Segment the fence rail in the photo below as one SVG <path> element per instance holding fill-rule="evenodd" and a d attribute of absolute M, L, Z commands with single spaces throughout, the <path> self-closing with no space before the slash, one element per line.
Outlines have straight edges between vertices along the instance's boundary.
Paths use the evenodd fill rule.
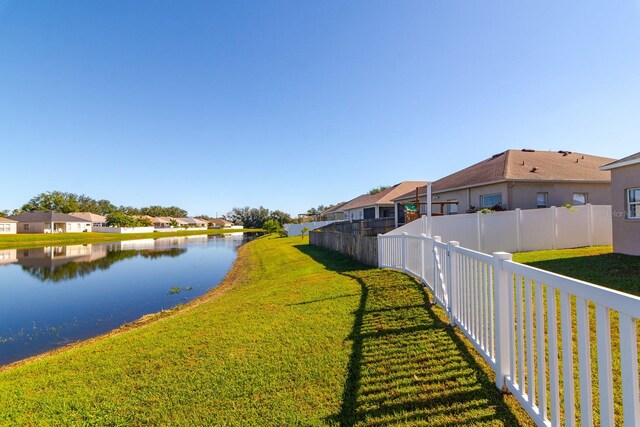
<path fill-rule="evenodd" d="M 376 219 L 371 219 L 335 222 L 320 228 L 321 231 L 334 232 L 363 236 L 375 236 L 389 232 L 395 228 L 395 218 L 378 218 Z"/>
<path fill-rule="evenodd" d="M 514 262 L 509 253 L 495 252 L 491 255 L 460 247 L 458 242 L 443 243 L 439 237 L 430 238 L 425 235 L 378 235 L 378 266 L 404 271 L 420 279 L 431 291 L 437 304 L 444 308 L 452 325 L 457 326 L 496 373 L 496 386 L 511 392 L 538 426 L 612 425 L 640 426 L 640 397 L 638 377 L 638 337 L 636 325 L 640 316 L 640 298 L 627 294 Z M 595 330 L 595 341 L 591 341 L 591 330 Z"/>

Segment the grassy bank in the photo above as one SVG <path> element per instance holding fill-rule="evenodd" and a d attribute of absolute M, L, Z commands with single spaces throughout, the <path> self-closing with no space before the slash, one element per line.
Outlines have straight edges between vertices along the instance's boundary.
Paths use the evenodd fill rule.
<path fill-rule="evenodd" d="M 538 251 L 514 254 L 515 261 L 610 288 L 640 296 L 640 256 L 633 256 L 613 253 L 611 245 L 571 249 Z"/>
<path fill-rule="evenodd" d="M 126 234 L 104 233 L 69 233 L 47 234 L 22 234 L 0 235 L 0 249 L 6 249 L 31 248 L 47 246 L 55 246 L 79 244 L 87 244 L 128 240 L 168 237 L 193 235 L 202 234 L 222 234 L 234 232 L 242 232 L 263 231 L 254 229 L 211 229 L 209 230 L 182 230 L 174 232 L 162 232 L 142 233 Z"/>
<path fill-rule="evenodd" d="M 0 369 L 0 424 L 7 425 L 295 425 L 380 425 L 390 423 L 409 425 L 515 425 L 530 422 L 522 412 L 512 412 L 513 402 L 503 400 L 486 371 L 450 327 L 441 321 L 437 310 L 425 306 L 426 295 L 418 282 L 399 272 L 367 268 L 343 257 L 306 244 L 301 238 L 262 238 L 242 247 L 236 264 L 222 285 L 195 303 L 154 320 L 17 366 Z"/>

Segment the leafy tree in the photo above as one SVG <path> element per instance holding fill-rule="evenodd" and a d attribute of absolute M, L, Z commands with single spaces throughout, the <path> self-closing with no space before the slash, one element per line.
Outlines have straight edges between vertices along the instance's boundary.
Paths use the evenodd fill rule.
<path fill-rule="evenodd" d="M 145 217 L 142 217 L 138 218 L 133 218 L 136 219 L 138 225 L 136 226 L 147 227 L 152 227 L 153 225 L 153 221 L 152 223 L 151 219 Z"/>
<path fill-rule="evenodd" d="M 322 204 L 317 207 L 313 207 L 307 210 L 307 215 L 315 215 L 320 213 L 326 209 L 328 208 Z"/>
<path fill-rule="evenodd" d="M 271 219 L 275 219 L 281 225 L 283 225 L 287 223 L 291 223 L 292 219 L 290 215 L 280 210 L 277 210 L 270 212 L 269 217 Z"/>
<path fill-rule="evenodd" d="M 381 185 L 373 188 L 367 193 L 371 195 L 377 194 L 385 190 L 390 188 L 392 186 L 386 185 Z"/>
<path fill-rule="evenodd" d="M 301 237 L 304 238 L 305 234 L 307 234 L 309 232 L 309 228 L 305 226 L 301 230 Z"/>
<path fill-rule="evenodd" d="M 277 220 L 272 218 L 265 221 L 262 227 L 266 232 L 270 234 L 273 233 L 277 233 L 282 229 L 281 225 Z"/>
<path fill-rule="evenodd" d="M 24 211 L 53 210 L 65 213 L 79 211 L 78 196 L 74 194 L 57 191 L 49 191 L 51 192 L 42 193 L 32 198 L 20 208 Z"/>
<path fill-rule="evenodd" d="M 170 220 L 170 226 L 173 228 L 178 227 L 179 224 L 178 223 L 176 219 L 172 218 Z"/>
<path fill-rule="evenodd" d="M 126 214 L 126 213 L 120 211 L 116 211 L 111 213 L 106 216 L 106 222 L 107 226 L 120 227 L 134 227 L 139 225 L 140 223 L 138 219 Z"/>
<path fill-rule="evenodd" d="M 10 211 L 8 210 L 0 210 L 0 217 L 5 217 L 11 215 Z"/>
<path fill-rule="evenodd" d="M 189 216 L 187 211 L 175 206 L 168 207 L 156 206 L 150 206 L 138 209 L 141 215 L 147 215 L 157 217 L 175 217 L 179 218 Z"/>
<path fill-rule="evenodd" d="M 269 210 L 261 206 L 258 208 L 251 208 L 247 206 L 242 208 L 235 207 L 227 214 L 228 220 L 229 220 L 237 224 L 243 224 L 245 228 L 262 228 L 264 223 L 269 219 Z"/>

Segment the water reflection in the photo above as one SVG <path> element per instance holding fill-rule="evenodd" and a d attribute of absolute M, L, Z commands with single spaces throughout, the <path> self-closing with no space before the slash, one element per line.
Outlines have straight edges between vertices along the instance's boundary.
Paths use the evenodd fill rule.
<path fill-rule="evenodd" d="M 245 236 L 201 236 L 194 236 L 122 241 L 99 244 L 50 247 L 34 249 L 0 250 L 0 365 L 34 355 L 79 340 L 101 334 L 147 314 L 170 308 L 198 297 L 217 285 L 233 263 L 236 248 L 251 237 Z M 56 285 L 44 287 L 42 282 Z M 181 292 L 170 292 L 178 287 Z"/>
<path fill-rule="evenodd" d="M 176 257 L 186 252 L 185 248 L 176 248 L 177 245 L 192 244 L 199 244 L 206 245 L 208 241 L 208 235 L 172 237 L 154 239 L 145 239 L 96 244 L 76 245 L 47 247 L 31 249 L 13 249 L 0 251 L 0 265 L 16 263 L 22 266 L 23 270 L 42 281 L 58 282 L 88 275 L 97 270 L 105 270 L 110 268 L 114 263 L 137 256 L 153 259 L 163 257 Z"/>

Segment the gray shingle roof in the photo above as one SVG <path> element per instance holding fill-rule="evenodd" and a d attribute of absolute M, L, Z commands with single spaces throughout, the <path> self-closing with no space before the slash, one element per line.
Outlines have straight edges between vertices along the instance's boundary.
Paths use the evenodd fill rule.
<path fill-rule="evenodd" d="M 84 223 L 88 221 L 87 220 L 62 213 L 57 212 L 53 211 L 35 211 L 31 212 L 26 212 L 16 215 L 9 216 L 9 219 L 15 220 L 19 222 L 49 222 L 47 223 L 56 222 L 80 222 Z"/>
<path fill-rule="evenodd" d="M 594 182 L 610 182 L 610 173 L 606 171 L 600 171 L 600 166 L 614 159 L 580 153 L 563 151 L 559 152 L 555 151 L 518 150 L 510 149 L 438 180 L 432 183 L 432 192 L 437 193 L 459 188 L 473 187 L 495 182 L 516 180 L 533 181 L 571 181 Z M 415 192 L 408 192 L 396 198 L 396 200 L 405 199 L 415 195 Z M 426 186 L 420 189 L 420 195 L 426 194 Z"/>

